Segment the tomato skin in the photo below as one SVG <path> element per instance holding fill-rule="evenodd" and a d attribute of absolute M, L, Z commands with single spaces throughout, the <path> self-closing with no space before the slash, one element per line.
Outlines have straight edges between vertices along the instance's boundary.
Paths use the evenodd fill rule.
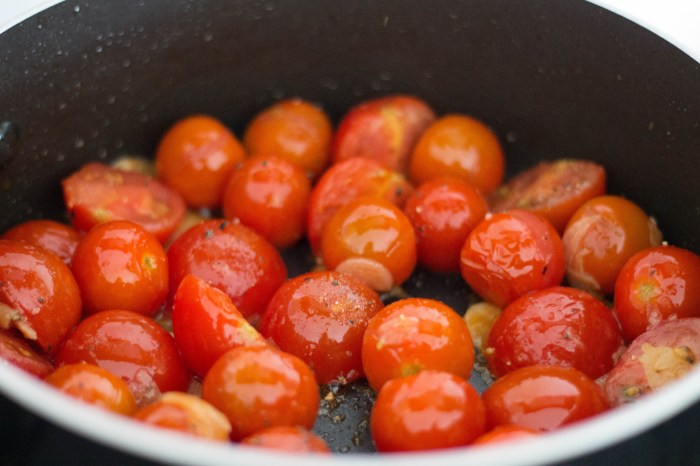
<path fill-rule="evenodd" d="M 601 302 L 582 290 L 564 287 L 553 287 L 526 294 L 508 305 L 492 328 L 488 340 L 488 347 L 485 353 L 491 369 L 497 377 L 520 368 L 538 364 L 574 367 L 593 379 L 603 376 L 613 368 L 623 343 L 617 323 L 611 311 Z"/>
<path fill-rule="evenodd" d="M 468 235 L 485 216 L 488 208 L 486 202 L 479 192 L 463 181 L 451 178 L 437 178 L 423 183 L 409 196 L 403 209 L 413 226 L 415 231 L 418 262 L 431 271 L 441 273 L 459 272 L 460 251 Z"/>
<path fill-rule="evenodd" d="M 480 436 L 473 442 L 473 445 L 478 445 L 517 441 L 533 437 L 539 434 L 537 430 L 527 427 L 515 425 L 501 425 L 494 428 Z"/>
<path fill-rule="evenodd" d="M 136 412 L 136 403 L 126 382 L 121 378 L 104 369 L 93 364 L 77 363 L 62 366 L 46 377 L 45 381 L 68 395 L 81 400 L 89 404 L 117 413 L 129 416 Z"/>
<path fill-rule="evenodd" d="M 369 321 L 383 306 L 378 294 L 368 286 L 348 275 L 330 271 L 305 273 L 288 281 L 280 287 L 271 300 L 258 328 L 262 334 L 276 343 L 279 348 L 301 358 L 312 368 L 319 383 L 328 383 L 333 381 L 350 382 L 363 376 L 361 353 L 363 335 Z"/>
<path fill-rule="evenodd" d="M 260 235 L 236 221 L 210 220 L 198 224 L 186 231 L 173 242 L 167 253 L 170 273 L 170 289 L 173 294 L 186 274 L 192 274 L 225 292 L 244 316 L 254 324 L 266 307 L 273 294 L 288 276 L 286 266 L 277 249 Z"/>
<path fill-rule="evenodd" d="M 48 355 L 54 355 L 73 327 L 79 322 L 81 315 L 81 304 L 80 291 L 71 271 L 58 256 L 41 247 L 31 245 L 26 243 L 0 239 L 0 328 L 9 329 L 13 327 L 17 328 L 25 338 L 33 341 Z"/>
<path fill-rule="evenodd" d="M 499 307 L 503 307 L 527 292 L 561 284 L 564 274 L 564 254 L 562 242 L 558 234 L 551 224 L 538 215 L 522 210 L 513 210 L 488 216 L 472 230 L 461 251 L 460 262 L 460 272 L 471 289 L 483 298 Z"/>
<path fill-rule="evenodd" d="M 245 159 L 245 150 L 236 136 L 217 119 L 206 115 L 193 115 L 178 121 L 163 135 L 156 152 L 156 171 L 159 179 L 179 193 L 190 207 L 199 208 L 212 208 L 219 205 L 227 182 L 236 165 Z"/>
<path fill-rule="evenodd" d="M 6 361 L 32 375 L 42 378 L 54 371 L 53 365 L 51 361 L 47 356 L 33 348 L 26 340 L 13 332 L 0 328 L 0 360 Z"/>
<path fill-rule="evenodd" d="M 16 241 L 23 241 L 33 245 L 42 247 L 59 256 L 66 265 L 70 265 L 74 251 L 80 239 L 80 236 L 77 231 L 68 225 L 50 220 L 32 220 L 16 225 L 2 234 L 1 239 Z"/>
<path fill-rule="evenodd" d="M 469 331 L 461 317 L 450 307 L 436 300 L 420 298 L 407 298 L 390 304 L 376 314 L 370 321 L 363 337 L 362 354 L 363 368 L 370 385 L 376 392 L 391 379 L 416 373 L 425 370 L 437 370 L 451 373 L 465 379 L 469 378 L 474 362 L 474 350 Z"/>
<path fill-rule="evenodd" d="M 606 188 L 606 173 L 602 166 L 590 161 L 570 159 L 562 159 L 551 162 L 541 162 L 533 167 L 517 175 L 493 193 L 489 201 L 493 213 L 514 209 L 523 209 L 542 215 L 562 234 L 569 219 L 582 204 L 591 198 L 604 195 Z"/>
<path fill-rule="evenodd" d="M 281 426 L 264 429 L 256 433 L 241 440 L 240 444 L 289 452 L 306 453 L 316 453 L 327 454 L 332 452 L 323 439 L 312 432 L 298 426 Z"/>
<path fill-rule="evenodd" d="M 89 314 L 108 309 L 123 309 L 151 316 L 164 304 L 168 291 L 168 267 L 166 253 L 157 238 L 137 224 L 127 221 L 111 221 L 97 225 L 84 236 L 78 245 L 73 257 L 72 272 L 80 288 L 84 311 Z"/>
<path fill-rule="evenodd" d="M 173 301 L 172 322 L 174 337 L 179 350 L 187 364 L 197 375 L 203 378 L 215 361 L 223 354 L 234 347 L 267 345 L 265 339 L 252 327 L 226 294 L 193 275 L 186 275 L 180 283 Z"/>
<path fill-rule="evenodd" d="M 143 174 L 121 170 L 98 163 L 89 163 L 62 181 L 64 197 L 74 227 L 80 232 L 86 232 L 99 223 L 112 220 L 128 220 L 137 223 L 156 236 L 161 242 L 165 242 L 184 216 L 185 210 L 185 202 L 179 194 L 156 180 Z"/>
<path fill-rule="evenodd" d="M 312 178 L 318 176 L 326 166 L 329 158 L 329 148 L 332 132 L 332 126 L 330 120 L 323 110 L 316 106 L 299 98 L 293 98 L 278 102 L 257 114 L 249 123 L 244 135 L 244 144 L 251 155 L 262 154 L 270 154 L 279 156 L 298 166 Z"/>
<path fill-rule="evenodd" d="M 299 167 L 280 157 L 259 155 L 249 159 L 234 173 L 229 181 L 223 197 L 223 207 L 224 217 L 229 219 L 237 218 L 245 225 L 255 230 L 278 248 L 286 248 L 297 242 L 304 234 L 306 211 L 311 189 L 310 181 Z"/>
<path fill-rule="evenodd" d="M 482 395 L 486 410 L 487 427 L 492 428 L 497 426 L 514 424 L 542 431 L 549 431 L 590 417 L 607 410 L 608 406 L 600 386 L 578 370 L 566 367 L 537 365 L 520 368 L 496 380 Z"/>
<path fill-rule="evenodd" d="M 661 243 L 661 235 L 655 223 L 642 209 L 632 202 L 617 196 L 600 196 L 587 201 L 576 211 L 569 221 L 562 237 L 565 253 L 567 279 L 573 286 L 589 291 L 606 295 L 613 292 L 616 278 L 623 266 L 632 255 L 648 247 L 657 246 Z"/>
<path fill-rule="evenodd" d="M 319 391 L 312 371 L 300 358 L 269 347 L 240 347 L 229 351 L 218 359 L 204 378 L 202 389 L 202 397 L 226 415 L 232 425 L 231 439 L 238 441 L 267 427 L 299 425 L 310 430 L 316 419 L 319 402 Z"/>
<path fill-rule="evenodd" d="M 469 183 L 486 195 L 498 188 L 503 178 L 505 161 L 503 150 L 496 136 L 483 122 L 466 115 L 453 114 L 443 116 L 435 121 L 422 133 L 410 156 L 409 179 L 417 185 L 436 177 L 449 176 L 457 178 Z"/>
<path fill-rule="evenodd" d="M 333 140 L 331 157 L 334 163 L 356 157 L 371 158 L 391 170 L 401 173 L 406 171 L 411 151 L 421 134 L 436 118 L 435 113 L 426 102 L 413 96 L 393 95 L 366 101 L 350 109 L 343 117 L 339 124 Z"/>
<path fill-rule="evenodd" d="M 349 159 L 331 166 L 320 178 L 312 190 L 309 201 L 306 224 L 307 238 L 314 253 L 318 255 L 320 251 L 321 240 L 324 229 L 330 219 L 341 207 L 358 198 L 371 196 L 385 198 L 401 208 L 407 197 L 413 189 L 403 175 L 383 167 L 379 162 L 363 157 Z"/>
<path fill-rule="evenodd" d="M 173 338 L 150 318 L 130 311 L 120 310 L 105 310 L 88 317 L 80 323 L 66 341 L 56 358 L 57 365 L 62 365 L 85 362 L 99 366 L 126 380 L 132 388 L 132 383 L 140 383 L 139 377 L 146 376 L 154 381 L 160 391 L 185 391 L 189 385 L 190 373 L 180 356 Z M 138 394 L 134 393 L 139 404 Z"/>
<path fill-rule="evenodd" d="M 700 256 L 688 250 L 671 246 L 659 246 L 642 250 L 630 258 L 625 264 L 616 278 L 614 298 L 614 310 L 620 323 L 622 334 L 629 342 L 663 320 L 687 317 L 700 317 Z"/>
<path fill-rule="evenodd" d="M 426 450 L 461 446 L 471 444 L 485 430 L 485 412 L 484 405 L 476 390 L 463 379 L 449 373 L 427 370 L 414 375 L 394 379 L 387 382 L 382 388 L 378 395 L 371 413 L 370 424 L 372 436 L 378 451 L 383 452 Z"/>

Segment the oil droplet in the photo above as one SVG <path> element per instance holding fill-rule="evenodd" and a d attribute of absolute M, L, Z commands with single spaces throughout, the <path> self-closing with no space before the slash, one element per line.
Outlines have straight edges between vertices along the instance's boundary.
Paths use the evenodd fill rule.
<path fill-rule="evenodd" d="M 76 137 L 74 141 L 74 147 L 77 149 L 83 148 L 85 143 L 84 140 L 82 138 Z"/>

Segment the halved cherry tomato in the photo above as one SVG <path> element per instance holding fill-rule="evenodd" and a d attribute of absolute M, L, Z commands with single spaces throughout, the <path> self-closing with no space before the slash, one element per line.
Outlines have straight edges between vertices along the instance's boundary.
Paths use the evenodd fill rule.
<path fill-rule="evenodd" d="M 130 415 L 136 411 L 136 402 L 127 384 L 123 379 L 104 369 L 93 364 L 81 363 L 63 365 L 45 378 L 46 382 L 72 397 L 79 399 L 87 403 L 119 414 Z"/>
<path fill-rule="evenodd" d="M 62 181 L 65 202 L 74 225 L 79 231 L 86 232 L 99 223 L 112 220 L 129 220 L 140 225 L 153 234 L 163 243 L 175 229 L 185 213 L 185 204 L 181 196 L 176 192 L 152 178 L 143 174 L 121 170 L 98 163 L 89 163 Z"/>
<path fill-rule="evenodd" d="M 368 286 L 348 275 L 330 271 L 307 273 L 292 279 L 281 286 L 272 298 L 259 325 L 260 332 L 275 342 L 279 348 L 301 358 L 312 368 L 319 383 L 328 383 L 334 381 L 345 383 L 353 381 L 363 375 L 361 354 L 362 338 L 368 322 L 383 306 L 378 294 Z"/>
<path fill-rule="evenodd" d="M 661 234 L 656 225 L 655 221 L 633 202 L 617 196 L 601 196 L 592 199 L 583 204 L 574 214 L 567 225 L 562 238 L 564 246 L 567 278 L 573 286 L 592 292 L 607 294 L 613 293 L 616 278 L 623 266 L 631 256 L 645 248 L 659 245 L 661 241 Z"/>
<path fill-rule="evenodd" d="M 404 207 L 404 211 L 411 222 L 415 231 L 418 262 L 431 271 L 442 273 L 455 272 L 459 271 L 461 249 L 468 235 L 485 216 L 488 209 L 486 202 L 479 192 L 468 184 L 460 180 L 452 178 L 437 178 L 421 184 L 408 198 Z"/>
<path fill-rule="evenodd" d="M 42 378 L 54 371 L 53 364 L 49 358 L 31 346 L 28 341 L 11 331 L 0 328 L 0 359 L 6 361 L 32 375 Z"/>
<path fill-rule="evenodd" d="M 531 438 L 539 434 L 539 431 L 531 428 L 515 425 L 502 425 L 494 428 L 480 436 L 474 441 L 473 445 L 478 445 L 489 444 L 522 440 L 527 438 Z"/>
<path fill-rule="evenodd" d="M 304 234 L 307 207 L 311 189 L 310 181 L 299 167 L 283 158 L 276 156 L 257 155 L 247 160 L 231 177 L 223 196 L 223 214 L 227 219 L 237 218 L 245 225 L 255 230 L 278 248 L 285 248 L 297 242 Z"/>
<path fill-rule="evenodd" d="M 476 390 L 463 379 L 446 372 L 427 370 L 415 375 L 393 379 L 387 382 L 380 391 L 371 412 L 370 425 L 372 437 L 379 452 L 426 450 L 463 446 L 471 443 L 485 431 L 485 412 L 484 405 Z"/>
<path fill-rule="evenodd" d="M 365 158 L 352 158 L 332 166 L 322 175 L 313 189 L 309 201 L 307 217 L 307 237 L 314 253 L 319 254 L 322 235 L 326 225 L 338 209 L 352 201 L 361 197 L 382 197 L 401 207 L 412 190 L 411 186 L 403 175 L 385 168 L 376 161 Z"/>
<path fill-rule="evenodd" d="M 45 352 L 50 355 L 54 355 L 73 327 L 79 322 L 81 315 L 81 304 L 80 291 L 71 271 L 58 256 L 41 247 L 31 245 L 27 243 L 0 239 L 0 328 L 6 329 L 17 328 L 26 339 L 33 341 Z"/>
<path fill-rule="evenodd" d="M 564 287 L 554 287 L 529 293 L 512 302 L 507 306 L 490 331 L 487 348 L 485 352 L 490 367 L 497 377 L 522 367 L 539 364 L 573 367 L 594 379 L 602 376 L 613 368 L 622 346 L 622 342 L 617 323 L 611 311 L 601 302 L 582 290 Z"/>
<path fill-rule="evenodd" d="M 173 301 L 172 322 L 174 337 L 180 352 L 190 368 L 202 378 L 218 358 L 227 351 L 239 346 L 254 346 L 267 345 L 266 341 L 248 322 L 225 293 L 193 275 L 186 275 L 180 283 Z"/>
<path fill-rule="evenodd" d="M 570 159 L 564 159 L 551 162 L 541 162 L 533 167 L 517 175 L 494 192 L 490 200 L 491 210 L 497 212 L 513 209 L 522 209 L 538 213 L 548 220 L 562 234 L 569 219 L 580 206 L 589 199 L 605 194 L 606 184 L 606 174 L 602 166 L 590 161 Z"/>
<path fill-rule="evenodd" d="M 22 241 L 42 247 L 57 255 L 68 265 L 70 265 L 74 251 L 80 239 L 80 236 L 75 229 L 65 224 L 50 220 L 30 220 L 17 225 L 6 231 L 0 238 L 8 240 L 18 241 Z"/>
<path fill-rule="evenodd" d="M 486 300 L 500 307 L 504 306 L 527 292 L 561 284 L 564 273 L 564 255 L 562 242 L 558 234 L 548 221 L 538 215 L 523 210 L 514 210 L 506 212 L 490 215 L 472 230 L 461 251 L 461 274 L 472 290 Z"/>
<path fill-rule="evenodd" d="M 246 129 L 244 137 L 244 144 L 251 155 L 262 154 L 275 155 L 281 157 L 298 166 L 313 178 L 320 174 L 328 163 L 332 126 L 330 120 L 323 110 L 316 106 L 299 98 L 293 98 L 278 102 L 262 111 L 253 118 Z"/>
<path fill-rule="evenodd" d="M 449 176 L 466 181 L 486 195 L 493 191 L 500 185 L 503 178 L 505 161 L 502 147 L 495 134 L 484 123 L 470 116 L 458 114 L 442 116 L 430 125 L 423 133 L 413 149 L 410 159 L 409 176 L 412 183 L 419 184 L 437 177 Z"/>
<path fill-rule="evenodd" d="M 232 424 L 231 439 L 240 440 L 268 427 L 279 426 L 299 426 L 310 429 L 315 421 L 320 400 L 318 388 L 312 371 L 300 358 L 269 347 L 240 347 L 227 352 L 216 361 L 204 379 L 202 389 L 202 397 L 224 413 Z"/>
<path fill-rule="evenodd" d="M 500 425 L 509 425 L 514 424 L 542 431 L 549 431 L 591 417 L 608 409 L 608 404 L 605 399 L 601 387 L 583 373 L 573 368 L 554 366 L 535 365 L 518 369 L 497 380 L 482 394 L 486 409 L 487 424 L 490 429 Z"/>
<path fill-rule="evenodd" d="M 325 454 L 331 452 L 325 441 L 317 435 L 299 426 L 281 426 L 267 428 L 243 439 L 240 443 L 245 445 L 289 452 L 306 453 L 318 453 Z"/>
<path fill-rule="evenodd" d="M 332 149 L 332 158 L 335 163 L 355 157 L 363 157 L 372 159 L 391 170 L 401 173 L 406 171 L 411 151 L 422 132 L 436 119 L 435 113 L 427 103 L 413 96 L 394 95 L 366 101 L 350 109 L 341 120 L 333 140 Z"/>
<path fill-rule="evenodd" d="M 469 378 L 474 362 L 474 350 L 469 331 L 461 317 L 450 307 L 436 300 L 420 298 L 407 298 L 390 304 L 376 314 L 370 321 L 363 337 L 362 354 L 363 368 L 370 385 L 376 392 L 388 381 L 394 378 L 415 374 L 424 370 L 437 370 L 451 373 L 465 379 Z"/>
<path fill-rule="evenodd" d="M 630 341 L 664 320 L 686 317 L 700 317 L 700 257 L 689 250 L 671 246 L 660 246 L 642 250 L 630 258 L 622 268 L 616 280 L 614 298 L 614 310 L 619 320 L 623 336 Z"/>
<path fill-rule="evenodd" d="M 165 133 L 160 142 L 156 152 L 156 170 L 159 179 L 179 193 L 189 206 L 197 208 L 205 207 L 212 208 L 219 205 L 227 182 L 236 165 L 245 159 L 245 150 L 235 135 L 218 120 L 206 115 L 194 115 L 180 120 Z"/>

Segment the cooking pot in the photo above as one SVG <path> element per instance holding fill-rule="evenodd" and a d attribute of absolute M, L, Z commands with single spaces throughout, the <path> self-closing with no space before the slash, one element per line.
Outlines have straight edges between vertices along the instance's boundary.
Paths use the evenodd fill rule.
<path fill-rule="evenodd" d="M 89 160 L 110 160 L 122 154 L 152 154 L 159 137 L 175 120 L 192 113 L 214 114 L 238 133 L 258 110 L 283 97 L 298 96 L 321 103 L 335 120 L 359 100 L 391 93 L 411 93 L 428 100 L 438 113 L 461 112 L 476 115 L 492 127 L 504 143 L 510 175 L 540 160 L 573 157 L 596 160 L 607 167 L 610 192 L 630 197 L 655 216 L 669 243 L 700 252 L 700 163 L 700 63 L 643 28 L 596 5 L 581 1 L 435 0 L 322 1 L 126 0 L 118 2 L 65 1 L 28 19 L 0 35 L 0 207 L 0 231 L 27 218 L 64 218 L 59 181 Z M 140 464 L 144 457 L 152 461 L 189 464 L 304 465 L 362 464 L 403 465 L 597 463 L 688 464 L 699 459 L 700 371 L 696 370 L 654 396 L 532 441 L 489 447 L 410 454 L 378 455 L 360 452 L 372 449 L 366 425 L 369 392 L 361 387 L 345 390 L 337 424 L 332 416 L 321 416 L 317 428 L 336 451 L 360 453 L 328 457 L 301 457 L 228 445 L 223 446 L 152 429 L 86 407 L 53 391 L 13 368 L 0 364 L 0 425 L 5 463 Z M 420 275 L 406 286 L 414 292 L 416 280 L 427 281 L 425 292 L 443 299 L 460 310 L 465 298 L 460 281 Z M 286 255 L 294 272 L 303 270 L 302 255 L 293 251 Z"/>

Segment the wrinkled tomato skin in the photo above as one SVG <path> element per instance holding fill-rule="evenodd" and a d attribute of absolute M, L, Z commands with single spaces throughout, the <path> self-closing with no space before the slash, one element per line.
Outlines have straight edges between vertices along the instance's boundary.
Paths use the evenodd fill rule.
<path fill-rule="evenodd" d="M 497 377 L 522 367 L 539 364 L 574 367 L 593 379 L 603 376 L 614 367 L 622 342 L 617 323 L 611 311 L 601 302 L 582 290 L 564 287 L 553 287 L 524 295 L 507 306 L 490 331 L 486 356 L 492 371 Z"/>
<path fill-rule="evenodd" d="M 56 359 L 57 365 L 61 365 L 85 362 L 96 365 L 113 373 L 129 382 L 143 376 L 151 377 L 161 392 L 172 391 L 185 391 L 189 385 L 190 373 L 182 360 L 172 337 L 150 318 L 133 312 L 120 310 L 106 310 L 95 314 L 82 321 L 68 338 Z"/>
<path fill-rule="evenodd" d="M 48 357 L 31 346 L 28 342 L 20 336 L 10 331 L 0 328 L 0 359 L 6 361 L 32 375 L 42 378 L 51 373 L 54 369 L 52 362 Z"/>
<path fill-rule="evenodd" d="M 439 273 L 450 273 L 459 271 L 461 249 L 468 235 L 485 216 L 488 209 L 486 202 L 479 192 L 466 183 L 452 178 L 438 178 L 423 183 L 409 196 L 404 207 L 404 211 L 411 222 L 415 232 L 418 263 L 431 271 Z"/>
<path fill-rule="evenodd" d="M 170 279 L 170 291 L 174 294 L 185 275 L 192 274 L 225 292 L 244 316 L 253 323 L 257 322 L 275 291 L 287 278 L 286 266 L 278 250 L 261 236 L 238 222 L 221 220 L 209 220 L 198 224 L 186 231 L 173 242 L 168 251 Z"/>
<path fill-rule="evenodd" d="M 473 445 L 478 445 L 498 443 L 514 442 L 534 437 L 539 434 L 539 431 L 531 428 L 515 425 L 502 425 L 494 428 L 480 436 L 474 441 Z"/>
<path fill-rule="evenodd" d="M 0 238 L 15 241 L 23 241 L 43 248 L 59 256 L 66 265 L 70 265 L 74 251 L 80 239 L 80 236 L 77 231 L 68 225 L 50 220 L 30 220 L 17 225 L 6 231 Z"/>
<path fill-rule="evenodd" d="M 475 389 L 463 379 L 448 373 L 429 370 L 415 375 L 393 379 L 384 385 L 378 395 L 372 410 L 370 420 L 371 433 L 378 451 L 383 452 L 426 450 L 463 446 L 471 443 L 485 430 L 485 412 L 483 403 Z"/>
<path fill-rule="evenodd" d="M 564 251 L 560 236 L 548 221 L 536 214 L 521 210 L 512 210 L 507 212 L 489 215 L 473 229 L 462 247 L 460 258 L 460 270 L 463 277 L 472 290 L 483 298 L 499 307 L 503 307 L 527 292 L 561 284 L 564 274 Z"/>
<path fill-rule="evenodd" d="M 622 268 L 616 280 L 614 298 L 614 310 L 618 318 L 625 339 L 630 341 L 664 320 L 687 317 L 700 317 L 700 257 L 689 250 L 671 246 L 659 246 L 642 250 L 630 258 Z"/>
<path fill-rule="evenodd" d="M 301 427 L 295 426 L 283 426 L 264 429 L 254 434 L 243 439 L 240 443 L 244 445 L 289 452 L 330 454 L 331 450 L 322 438 L 311 432 Z"/>
<path fill-rule="evenodd" d="M 25 338 L 33 341 L 47 354 L 54 355 L 74 326 L 79 322 L 82 313 L 80 291 L 71 271 L 58 256 L 40 247 L 21 242 L 0 239 L 0 328 L 17 328 Z"/>
<path fill-rule="evenodd" d="M 484 392 L 482 396 L 486 409 L 487 428 L 514 424 L 541 431 L 549 431 L 591 417 L 608 409 L 601 387 L 583 373 L 572 368 L 536 365 L 522 368 L 512 372 L 497 380 Z"/>
<path fill-rule="evenodd" d="M 319 383 L 340 382 L 350 382 L 363 376 L 361 353 L 363 335 L 369 321 L 383 306 L 378 294 L 368 286 L 350 276 L 330 271 L 308 273 L 294 278 L 281 286 L 272 299 L 258 327 L 262 334 L 276 343 L 280 349 L 295 355 L 303 360 L 312 368 Z"/>

